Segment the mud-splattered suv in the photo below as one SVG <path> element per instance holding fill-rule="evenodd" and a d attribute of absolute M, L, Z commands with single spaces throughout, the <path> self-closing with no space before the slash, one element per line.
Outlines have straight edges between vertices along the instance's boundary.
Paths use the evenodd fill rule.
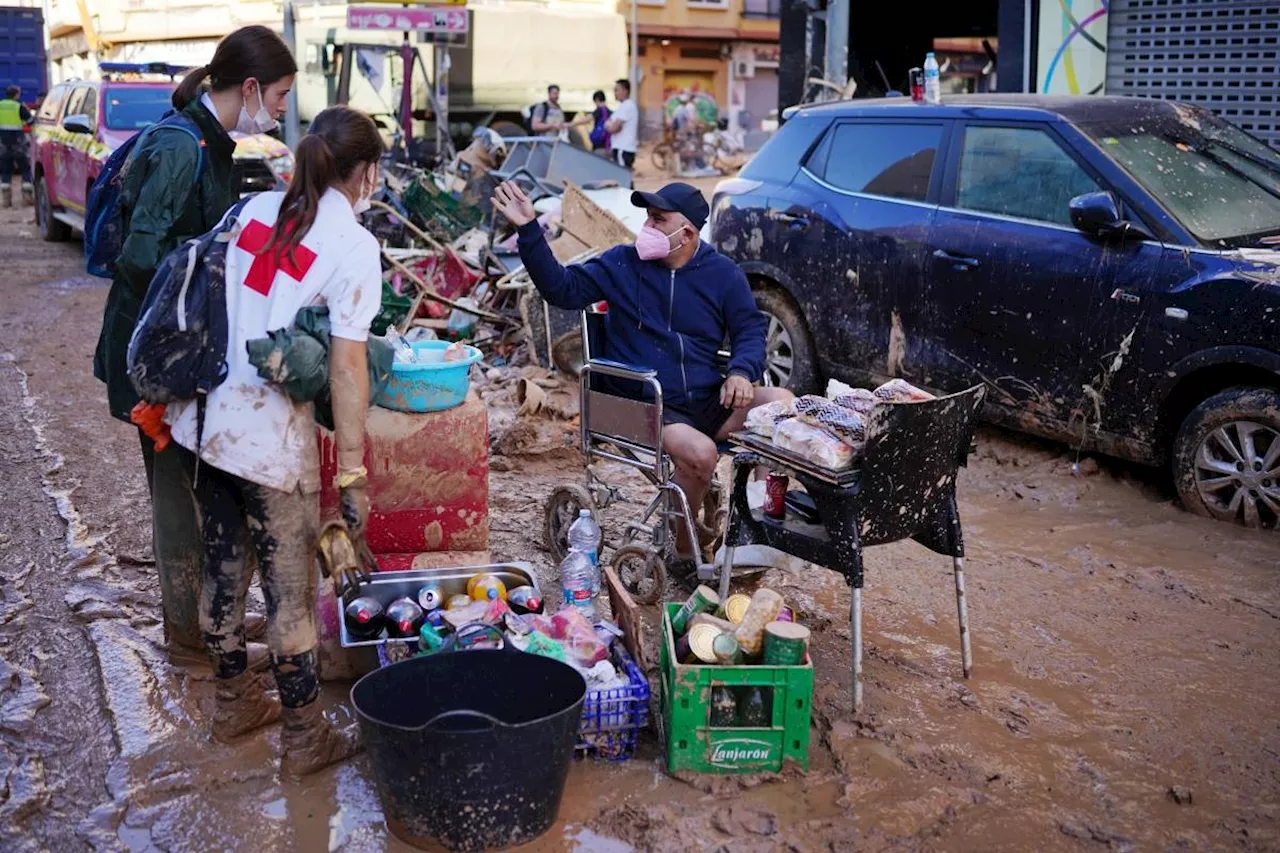
<path fill-rule="evenodd" d="M 1280 523 L 1280 156 L 1257 140 L 1200 109 L 1169 102 L 1102 97 L 966 96 L 932 106 L 896 99 L 845 102 L 798 110 L 737 178 L 721 183 L 713 200 L 712 241 L 744 267 L 770 320 L 770 378 L 798 389 L 813 387 L 824 375 L 869 384 L 897 375 L 940 391 L 987 384 L 990 419 L 1016 429 L 1151 465 L 1169 464 L 1181 499 L 1191 511 L 1268 529 Z"/>

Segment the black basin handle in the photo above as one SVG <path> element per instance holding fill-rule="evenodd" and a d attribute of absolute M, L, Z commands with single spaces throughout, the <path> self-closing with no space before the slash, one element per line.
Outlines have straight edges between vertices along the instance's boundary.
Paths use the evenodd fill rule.
<path fill-rule="evenodd" d="M 482 712 L 466 709 L 456 709 L 442 712 L 429 720 L 421 726 L 421 730 L 437 728 L 442 721 L 465 719 L 476 721 L 477 725 L 472 728 L 460 729 L 452 728 L 448 731 L 460 733 L 488 731 L 498 727 L 508 727 L 505 723 L 493 716 Z"/>

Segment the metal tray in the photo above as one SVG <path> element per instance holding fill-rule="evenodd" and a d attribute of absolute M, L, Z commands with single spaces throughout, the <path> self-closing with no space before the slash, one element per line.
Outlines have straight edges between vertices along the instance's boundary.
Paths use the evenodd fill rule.
<path fill-rule="evenodd" d="M 403 596 L 414 598 L 421 587 L 429 583 L 439 586 L 446 597 L 456 594 L 465 594 L 467 581 L 476 574 L 492 574 L 497 576 L 508 589 L 524 585 L 531 586 L 541 594 L 532 565 L 524 561 L 480 566 L 435 568 L 373 573 L 369 583 L 362 585 L 355 597 L 372 596 L 384 606 Z M 416 638 L 381 638 L 369 640 L 354 640 L 348 634 L 342 612 L 345 602 L 339 600 L 337 604 L 341 647 L 376 646 L 385 643 L 401 643 L 416 642 Z"/>
<path fill-rule="evenodd" d="M 747 431 L 733 432 L 729 437 L 730 442 L 798 471 L 808 474 L 822 481 L 842 488 L 850 486 L 857 481 L 859 474 L 859 458 L 855 457 L 850 466 L 842 469 L 834 469 L 814 463 L 797 454 L 779 447 L 767 438 Z"/>

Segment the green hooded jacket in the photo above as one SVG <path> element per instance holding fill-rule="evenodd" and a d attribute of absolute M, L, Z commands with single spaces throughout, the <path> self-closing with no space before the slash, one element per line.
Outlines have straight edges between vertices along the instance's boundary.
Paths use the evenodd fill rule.
<path fill-rule="evenodd" d="M 196 185 L 201 152 L 188 134 L 173 130 L 145 129 L 122 171 L 121 204 L 126 234 L 104 311 L 103 325 L 94 358 L 94 376 L 106 383 L 111 415 L 126 421 L 139 398 L 126 371 L 126 351 L 151 279 L 164 256 L 186 240 L 204 234 L 216 226 L 227 209 L 240 197 L 233 165 L 234 140 L 197 98 L 182 110 L 202 129 L 205 160 Z"/>

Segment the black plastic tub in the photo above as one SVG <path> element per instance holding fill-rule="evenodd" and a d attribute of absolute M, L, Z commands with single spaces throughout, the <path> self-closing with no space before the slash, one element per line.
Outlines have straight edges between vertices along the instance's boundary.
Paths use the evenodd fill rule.
<path fill-rule="evenodd" d="M 368 673 L 352 687 L 352 699 L 364 735 L 386 822 L 394 836 L 417 847 L 442 846 L 452 851 L 480 851 L 525 843 L 544 833 L 555 823 L 575 747 L 586 684 L 574 668 L 549 658 L 507 650 L 471 650 L 414 658 Z"/>

